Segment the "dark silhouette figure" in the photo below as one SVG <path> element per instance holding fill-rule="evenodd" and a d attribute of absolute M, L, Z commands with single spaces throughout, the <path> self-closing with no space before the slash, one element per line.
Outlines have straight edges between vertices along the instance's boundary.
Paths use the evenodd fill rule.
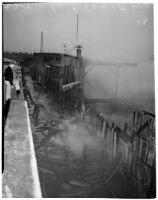
<path fill-rule="evenodd" d="M 6 101 L 4 107 L 4 114 L 5 120 L 6 122 L 6 118 L 7 118 L 10 106 L 11 98 L 11 88 L 13 85 L 13 73 L 12 68 L 15 66 L 12 64 L 6 68 L 4 73 L 6 88 L 6 98 L 5 96 Z"/>
<path fill-rule="evenodd" d="M 12 87 L 13 83 L 13 72 L 11 67 L 9 65 L 5 70 L 4 74 L 5 80 L 5 81 L 9 81 L 9 82 Z"/>
<path fill-rule="evenodd" d="M 40 112 L 40 104 L 38 103 L 36 103 L 34 107 L 33 117 L 35 120 L 39 120 L 38 119 Z"/>

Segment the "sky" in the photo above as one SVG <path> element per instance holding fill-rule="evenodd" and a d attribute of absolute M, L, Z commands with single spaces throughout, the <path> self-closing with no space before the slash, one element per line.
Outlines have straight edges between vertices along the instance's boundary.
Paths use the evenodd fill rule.
<path fill-rule="evenodd" d="M 150 110 L 154 111 L 154 49 L 153 4 L 125 4 L 85 3 L 80 4 L 64 3 L 57 4 L 51 3 L 21 3 L 19 4 L 3 4 L 3 43 L 4 51 L 29 52 L 39 52 L 40 48 L 41 32 L 43 32 L 43 42 L 44 52 L 57 52 L 62 53 L 63 49 L 63 45 L 67 45 L 67 53 L 75 55 L 74 47 L 76 35 L 77 13 L 79 18 L 77 43 L 82 45 L 82 57 L 101 62 L 133 62 L 137 64 L 136 68 L 124 66 L 120 69 L 118 92 L 118 98 L 126 99 L 149 108 Z M 88 97 L 113 99 L 116 91 L 116 67 L 102 67 L 97 65 L 86 75 L 85 90 Z M 91 63 L 88 63 L 87 71 L 91 68 Z"/>
<path fill-rule="evenodd" d="M 67 4 L 59 3 L 61 4 L 47 3 L 22 3 L 18 4 L 5 4 L 3 7 L 3 27 L 4 51 L 17 51 L 38 52 L 40 49 L 40 42 L 41 32 L 43 32 L 44 42 L 44 52 L 61 52 L 63 48 L 63 44 L 67 45 L 68 52 L 72 48 L 75 42 L 77 14 L 79 15 L 79 22 L 78 41 L 83 47 L 83 56 L 103 61 L 108 60 L 136 60 L 145 59 L 153 55 L 153 8 L 152 4 L 100 4 L 89 3 L 85 4 L 73 4 L 71 3 Z M 74 53 L 71 50 L 70 53 Z"/>

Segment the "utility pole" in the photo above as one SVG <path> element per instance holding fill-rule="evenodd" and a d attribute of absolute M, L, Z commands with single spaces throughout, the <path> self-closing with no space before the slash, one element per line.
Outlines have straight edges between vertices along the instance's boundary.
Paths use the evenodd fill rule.
<path fill-rule="evenodd" d="M 77 13 L 77 18 L 76 31 L 76 36 L 75 43 L 77 47 L 78 34 L 78 17 L 79 17 Z"/>
<path fill-rule="evenodd" d="M 117 101 L 118 97 L 118 87 L 119 83 L 120 71 L 120 67 L 116 67 L 116 79 L 115 92 L 115 98 Z"/>
<path fill-rule="evenodd" d="M 40 49 L 40 53 L 43 53 L 43 32 L 41 32 L 41 38 Z"/>
<path fill-rule="evenodd" d="M 128 69 L 128 67 L 134 67 L 137 65 L 133 63 L 130 64 L 129 64 L 126 66 L 126 64 L 121 66 L 117 65 L 119 66 L 114 66 L 116 69 L 116 73 L 115 71 L 116 77 L 116 81 L 115 90 L 115 94 L 114 97 L 115 95 L 115 100 L 119 99 L 118 98 L 119 81 L 121 72 L 123 72 Z M 124 67 L 125 67 L 127 68 L 123 69 L 124 70 L 120 69 Z"/>

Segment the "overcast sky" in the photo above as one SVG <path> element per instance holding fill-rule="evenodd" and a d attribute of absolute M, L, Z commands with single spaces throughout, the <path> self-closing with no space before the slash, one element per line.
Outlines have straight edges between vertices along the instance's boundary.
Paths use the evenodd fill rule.
<path fill-rule="evenodd" d="M 4 49 L 5 51 L 38 52 L 40 51 L 40 43 L 41 31 L 43 31 L 44 37 L 44 52 L 62 52 L 63 44 L 67 45 L 67 48 L 71 50 L 75 42 L 76 30 L 76 16 L 79 15 L 79 22 L 78 43 L 82 44 L 83 48 L 82 53 L 83 57 L 87 57 L 91 60 L 106 62 L 136 62 L 138 67 L 130 67 L 126 66 L 121 69 L 120 74 L 117 92 L 118 94 L 118 98 L 127 99 L 133 104 L 137 104 L 140 108 L 154 111 L 154 58 L 153 23 L 153 4 L 66 4 L 55 4 L 49 3 L 41 4 L 20 4 L 6 4 L 3 8 L 3 27 Z M 103 98 L 110 99 L 114 98 L 116 90 L 116 67 L 102 67 L 97 64 L 88 74 L 85 81 L 85 92 L 86 96 L 96 98 Z M 90 62 L 86 70 L 92 67 Z M 73 50 L 68 53 L 75 53 Z"/>
<path fill-rule="evenodd" d="M 42 3 L 25 4 L 21 3 L 22 4 L 5 4 L 3 7 L 3 27 L 4 49 L 6 51 L 17 51 L 38 52 L 40 49 L 40 37 L 41 31 L 43 31 L 44 37 L 44 52 L 62 52 L 62 45 L 65 43 L 70 50 L 75 41 L 76 29 L 76 15 L 79 14 L 79 28 L 78 41 L 83 47 L 83 56 L 103 61 L 112 60 L 125 60 L 129 61 L 138 60 L 143 60 L 153 55 L 153 8 L 152 4 L 83 4 L 64 4 Z"/>

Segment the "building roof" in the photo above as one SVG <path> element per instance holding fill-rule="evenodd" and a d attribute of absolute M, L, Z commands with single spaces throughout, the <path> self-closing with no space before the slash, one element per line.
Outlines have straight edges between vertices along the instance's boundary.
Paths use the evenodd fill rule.
<path fill-rule="evenodd" d="M 16 64 L 17 62 L 13 60 L 7 58 L 3 58 L 3 63 L 12 63 Z"/>
<path fill-rule="evenodd" d="M 34 55 L 38 55 L 51 56 L 63 56 L 64 55 L 66 57 L 77 58 L 77 56 L 73 56 L 68 54 L 56 53 L 34 53 Z"/>

